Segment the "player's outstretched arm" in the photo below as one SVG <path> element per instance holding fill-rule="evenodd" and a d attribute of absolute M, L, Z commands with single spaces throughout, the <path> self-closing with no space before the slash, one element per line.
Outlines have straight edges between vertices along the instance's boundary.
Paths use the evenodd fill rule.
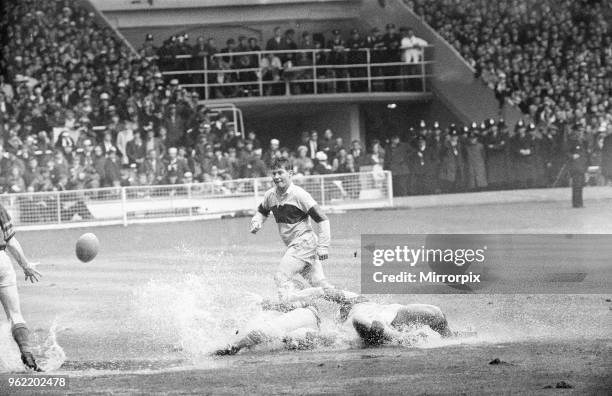
<path fill-rule="evenodd" d="M 12 236 L 7 243 L 7 251 L 23 269 L 25 275 L 25 279 L 28 280 L 28 279 L 33 283 L 39 280 L 38 278 L 42 276 L 40 272 L 35 269 L 36 263 L 30 263 L 26 257 L 20 244 L 16 238 Z"/>
<path fill-rule="evenodd" d="M 251 220 L 250 227 L 250 232 L 254 234 L 256 234 L 262 227 L 269 214 L 269 210 L 266 210 L 263 205 L 264 204 L 260 204 L 257 209 L 256 213 L 255 214 Z"/>
<path fill-rule="evenodd" d="M 324 260 L 328 259 L 329 255 L 329 248 L 331 237 L 330 223 L 329 220 L 318 205 L 314 205 L 308 212 L 310 216 L 315 222 L 315 231 L 318 237 L 317 251 L 317 255 L 320 260 Z"/>

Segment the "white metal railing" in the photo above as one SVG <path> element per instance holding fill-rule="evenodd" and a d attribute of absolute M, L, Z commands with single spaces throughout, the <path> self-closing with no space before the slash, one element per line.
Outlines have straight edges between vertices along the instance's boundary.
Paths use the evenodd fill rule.
<path fill-rule="evenodd" d="M 135 186 L 66 191 L 10 194 L 0 195 L 0 202 L 8 211 L 15 225 L 22 229 L 46 229 L 118 224 L 127 225 L 133 223 L 179 221 L 202 219 L 254 210 L 260 202 L 266 190 L 272 187 L 271 177 L 250 179 L 222 180 L 211 182 L 172 185 Z M 308 191 L 319 204 L 327 210 L 345 210 L 393 206 L 393 196 L 390 171 L 379 171 L 294 177 L 294 182 Z"/>
<path fill-rule="evenodd" d="M 244 122 L 242 112 L 238 107 L 231 103 L 206 103 L 200 99 L 199 104 L 205 104 L 211 112 L 219 113 L 223 113 L 225 114 L 230 113 L 232 117 L 229 117 L 228 125 L 233 127 L 235 131 L 239 132 L 244 139 L 245 135 Z"/>
<path fill-rule="evenodd" d="M 420 62 L 390 62 L 382 61 L 388 52 L 366 48 L 355 50 L 343 50 L 349 55 L 359 53 L 362 61 L 358 63 L 345 61 L 340 64 L 327 63 L 317 64 L 317 55 L 323 53 L 328 54 L 335 51 L 328 49 L 315 49 L 235 52 L 212 54 L 211 58 L 257 57 L 257 67 L 221 69 L 210 67 L 208 55 L 201 55 L 203 68 L 192 69 L 185 62 L 184 68 L 161 72 L 166 76 L 178 77 L 186 76 L 185 80 L 197 80 L 198 82 L 180 82 L 180 86 L 188 88 L 203 89 L 205 99 L 212 99 L 211 90 L 227 88 L 241 88 L 251 95 L 295 95 L 291 87 L 305 87 L 308 93 L 313 94 L 336 93 L 340 88 L 344 92 L 378 92 L 388 90 L 375 85 L 389 81 L 400 82 L 399 91 L 427 92 L 428 88 L 427 79 L 433 76 L 427 68 L 435 62 L 426 59 L 426 50 L 434 48 L 430 46 L 421 48 Z M 280 73 L 277 79 L 267 79 L 267 67 L 262 67 L 262 61 L 268 53 L 281 56 L 293 55 L 294 59 L 291 67 L 273 68 Z M 174 60 L 189 60 L 197 58 L 192 55 L 175 55 Z M 225 76 L 231 76 L 240 81 L 218 82 L 219 78 L 225 80 Z M 298 54 L 303 54 L 304 59 L 299 66 L 295 59 Z M 417 80 L 419 88 L 410 87 L 408 82 Z M 362 86 L 355 87 L 358 83 Z"/>

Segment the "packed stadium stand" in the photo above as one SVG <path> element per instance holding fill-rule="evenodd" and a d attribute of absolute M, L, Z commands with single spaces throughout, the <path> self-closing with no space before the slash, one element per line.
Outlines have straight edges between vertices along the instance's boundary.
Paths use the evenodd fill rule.
<path fill-rule="evenodd" d="M 423 194 L 490 189 L 541 187 L 568 183 L 563 174 L 568 145 L 583 140 L 593 183 L 602 184 L 612 179 L 612 48 L 608 1 L 467 0 L 363 1 L 181 1 L 51 1 L 3 2 L 2 23 L 3 48 L 0 99 L 0 131 L 3 137 L 0 164 L 0 186 L 5 193 L 64 191 L 90 188 L 212 182 L 265 176 L 275 157 L 290 158 L 298 175 L 352 173 L 361 170 L 391 170 L 395 195 Z M 245 113 L 246 131 L 232 114 L 214 109 L 217 103 L 234 103 Z"/>

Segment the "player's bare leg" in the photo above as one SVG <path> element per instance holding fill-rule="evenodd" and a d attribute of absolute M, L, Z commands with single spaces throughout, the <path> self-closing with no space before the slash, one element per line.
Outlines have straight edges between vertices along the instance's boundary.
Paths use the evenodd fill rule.
<path fill-rule="evenodd" d="M 19 348 L 21 355 L 21 360 L 27 367 L 36 371 L 42 371 L 37 365 L 31 350 L 30 339 L 30 333 L 21 312 L 19 297 L 16 285 L 11 285 L 9 286 L 0 286 L 0 301 L 12 326 L 11 328 L 13 337 Z"/>
<path fill-rule="evenodd" d="M 317 331 L 319 326 L 319 320 L 318 315 L 313 307 L 299 308 L 282 314 L 267 322 L 265 326 L 250 331 L 247 335 L 236 342 L 227 346 L 227 347 L 216 351 L 214 354 L 220 356 L 229 355 L 233 355 L 244 349 L 250 348 L 270 341 L 275 338 L 283 338 L 292 332 L 302 329 Z"/>

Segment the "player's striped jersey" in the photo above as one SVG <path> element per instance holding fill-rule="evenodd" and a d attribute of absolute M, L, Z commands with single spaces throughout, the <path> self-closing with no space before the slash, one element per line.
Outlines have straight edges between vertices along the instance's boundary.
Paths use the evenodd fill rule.
<path fill-rule="evenodd" d="M 265 192 L 264 198 L 258 209 L 264 216 L 268 216 L 271 210 L 278 225 L 279 233 L 284 243 L 288 246 L 294 245 L 305 239 L 311 239 L 316 237 L 311 226 L 308 211 L 317 204 L 310 194 L 302 188 L 292 183 L 282 195 L 277 193 L 276 186 Z"/>
<path fill-rule="evenodd" d="M 15 234 L 15 233 L 11 219 L 8 213 L 4 207 L 0 204 L 0 226 L 2 233 L 0 236 L 0 250 L 5 250 L 7 243 Z"/>

